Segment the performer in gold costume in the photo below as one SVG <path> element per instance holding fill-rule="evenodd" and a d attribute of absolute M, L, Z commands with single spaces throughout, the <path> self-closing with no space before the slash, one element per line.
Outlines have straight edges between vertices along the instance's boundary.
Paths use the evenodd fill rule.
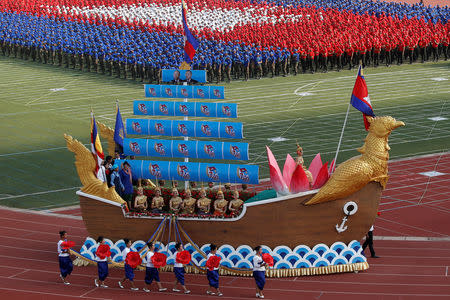
<path fill-rule="evenodd" d="M 206 196 L 206 192 L 204 188 L 202 188 L 200 192 L 200 197 L 197 201 L 197 205 L 200 214 L 209 214 L 210 212 L 211 199 L 207 198 Z"/>
<path fill-rule="evenodd" d="M 143 193 L 143 189 L 140 185 L 137 190 L 137 196 L 135 197 L 134 206 L 136 210 L 141 211 L 146 211 L 148 206 L 147 199 L 147 195 L 146 197 Z"/>
<path fill-rule="evenodd" d="M 229 209 L 232 216 L 235 216 L 239 215 L 240 212 L 244 203 L 244 201 L 240 199 L 239 198 L 239 193 L 236 189 L 234 192 L 233 190 L 233 198 L 229 203 L 228 209 Z"/>
<path fill-rule="evenodd" d="M 182 207 L 181 204 L 182 204 L 182 200 L 179 196 L 178 190 L 174 187 L 172 190 L 172 198 L 171 198 L 169 203 L 170 211 L 177 214 L 179 213 Z"/>
<path fill-rule="evenodd" d="M 156 187 L 155 190 L 155 195 L 152 199 L 152 201 L 151 208 L 153 213 L 159 213 L 163 212 L 163 208 L 165 203 L 163 197 L 161 197 L 161 191 L 159 187 Z"/>
<path fill-rule="evenodd" d="M 296 161 L 297 165 L 301 165 L 303 168 L 310 184 L 311 186 L 313 183 L 313 177 L 311 172 L 304 166 L 303 151 L 302 147 L 297 143 L 297 148 L 296 153 L 297 151 L 297 157 L 295 161 Z"/>
<path fill-rule="evenodd" d="M 214 203 L 214 215 L 217 216 L 224 216 L 226 212 L 228 204 L 228 202 L 224 197 L 224 195 L 222 191 L 220 189 L 217 194 L 217 199 Z"/>
<path fill-rule="evenodd" d="M 182 213 L 185 214 L 194 214 L 195 212 L 196 204 L 197 200 L 194 198 L 192 196 L 190 189 L 185 190 L 186 196 L 183 201 L 181 205 L 182 207 Z"/>

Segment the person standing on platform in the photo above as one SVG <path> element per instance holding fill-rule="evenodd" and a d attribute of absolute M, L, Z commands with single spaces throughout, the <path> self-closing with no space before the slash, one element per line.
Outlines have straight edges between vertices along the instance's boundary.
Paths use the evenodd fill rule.
<path fill-rule="evenodd" d="M 119 196 L 122 196 L 123 195 L 124 187 L 121 181 L 120 176 L 118 171 L 119 167 L 117 164 L 114 164 L 111 168 L 110 182 L 110 186 L 115 188 L 115 190 Z"/>
<path fill-rule="evenodd" d="M 374 226 L 372 225 L 369 231 L 366 236 L 366 239 L 362 247 L 363 252 L 368 245 L 369 247 L 369 248 L 371 255 L 372 258 L 378 258 L 380 257 L 376 256 L 375 251 L 373 247 L 373 234 Z"/>
<path fill-rule="evenodd" d="M 63 249 L 62 243 L 67 241 L 67 232 L 65 231 L 59 231 L 60 239 L 57 245 L 58 256 L 59 260 L 60 276 L 64 284 L 69 285 L 71 284 L 66 279 L 67 276 L 70 275 L 73 269 L 73 264 L 71 258 L 70 259 L 69 249 Z"/>
<path fill-rule="evenodd" d="M 128 162 L 125 161 L 122 168 L 119 173 L 120 177 L 120 181 L 122 182 L 124 188 L 122 198 L 127 202 L 129 209 L 133 209 L 133 194 L 132 175 L 132 171 L 130 166 Z"/>
<path fill-rule="evenodd" d="M 262 251 L 263 251 L 261 246 L 258 246 L 253 249 L 256 253 L 254 257 L 253 258 L 253 276 L 255 280 L 256 286 L 256 298 L 264 298 L 263 291 L 265 283 L 265 267 L 266 263 L 263 261 L 262 256 Z"/>

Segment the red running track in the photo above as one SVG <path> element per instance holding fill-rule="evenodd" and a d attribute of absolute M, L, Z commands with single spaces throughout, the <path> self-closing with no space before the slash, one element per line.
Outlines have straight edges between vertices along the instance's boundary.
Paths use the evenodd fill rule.
<path fill-rule="evenodd" d="M 375 249 L 381 258 L 369 260 L 370 268 L 366 272 L 278 279 L 267 279 L 265 293 L 266 299 L 330 299 L 363 300 L 382 299 L 386 300 L 401 299 L 450 299 L 450 237 L 450 204 L 448 195 L 450 191 L 450 153 L 390 162 L 391 177 L 380 207 L 381 215 L 375 223 Z M 3 299 L 120 299 L 157 297 L 161 299 L 192 299 L 215 298 L 205 294 L 207 283 L 206 276 L 186 274 L 186 285 L 193 293 L 187 295 L 170 292 L 165 293 L 122 290 L 117 287 L 117 282 L 123 275 L 121 270 L 111 269 L 107 283 L 111 287 L 106 289 L 96 288 L 92 282 L 97 273 L 96 267 L 76 267 L 69 279 L 72 284 L 67 287 L 60 282 L 56 251 L 57 232 L 62 229 L 68 230 L 70 239 L 81 245 L 87 235 L 83 221 L 50 214 L 46 215 L 0 208 L 0 236 L 2 240 L 0 247 L 0 289 Z M 253 299 L 255 294 L 253 278 L 222 276 L 219 283 L 225 299 Z M 161 273 L 161 280 L 164 286 L 171 287 L 173 278 L 172 273 Z M 143 286 L 144 272 L 136 272 L 136 283 L 140 290 Z M 428 177 L 418 173 L 436 170 L 444 175 Z M 78 211 L 71 209 L 75 215 Z"/>

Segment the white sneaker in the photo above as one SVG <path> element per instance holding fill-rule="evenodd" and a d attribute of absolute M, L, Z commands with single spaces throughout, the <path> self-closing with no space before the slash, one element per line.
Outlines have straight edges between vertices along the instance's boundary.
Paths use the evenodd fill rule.
<path fill-rule="evenodd" d="M 178 288 L 173 288 L 172 291 L 175 292 L 179 292 L 182 290 L 176 289 Z"/>
<path fill-rule="evenodd" d="M 123 289 L 124 288 L 120 280 L 118 283 L 118 284 L 121 289 Z"/>
<path fill-rule="evenodd" d="M 147 288 L 143 288 L 143 291 L 148 292 L 149 292 L 151 291 Z"/>
<path fill-rule="evenodd" d="M 94 279 L 95 286 L 98 287 L 99 287 L 98 281 L 97 277 L 96 279 Z"/>
<path fill-rule="evenodd" d="M 160 288 L 159 291 L 160 292 L 166 291 L 168 289 L 166 288 Z"/>
<path fill-rule="evenodd" d="M 104 284 L 101 284 L 100 287 L 104 288 L 108 288 L 108 286 Z"/>
<path fill-rule="evenodd" d="M 66 281 L 64 281 L 65 286 L 66 285 L 70 285 L 70 282 Z"/>
<path fill-rule="evenodd" d="M 140 289 L 135 287 L 134 289 L 132 286 L 131 290 L 136 291 Z"/>
<path fill-rule="evenodd" d="M 260 300 L 261 299 L 264 299 L 264 295 L 259 295 Z"/>
<path fill-rule="evenodd" d="M 220 292 L 216 295 L 220 297 L 224 295 Z"/>
<path fill-rule="evenodd" d="M 185 289 L 184 294 L 190 294 L 190 290 L 186 290 Z"/>
<path fill-rule="evenodd" d="M 258 294 L 260 293 L 256 293 L 256 298 L 259 298 L 260 295 Z"/>
<path fill-rule="evenodd" d="M 210 291 L 205 292 L 209 295 L 215 295 L 215 293 Z"/>

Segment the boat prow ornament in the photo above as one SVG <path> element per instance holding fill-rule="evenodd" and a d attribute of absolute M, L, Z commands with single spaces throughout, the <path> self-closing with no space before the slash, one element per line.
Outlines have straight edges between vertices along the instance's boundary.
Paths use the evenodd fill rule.
<path fill-rule="evenodd" d="M 132 248 L 144 256 L 147 250 L 144 241 L 153 241 L 168 258 L 168 270 L 172 268 L 175 253 L 173 245 L 177 241 L 184 241 L 186 250 L 191 251 L 192 261 L 187 271 L 194 272 L 205 272 L 206 256 L 210 242 L 220 245 L 217 254 L 222 257 L 221 273 L 247 276 L 251 274 L 253 251 L 253 245 L 263 245 L 264 252 L 270 253 L 274 259 L 274 266 L 267 271 L 267 275 L 277 277 L 326 274 L 342 272 L 354 272 L 364 270 L 369 267 L 359 242 L 375 221 L 382 191 L 387 183 L 389 154 L 388 137 L 393 129 L 405 125 L 390 116 L 369 118 L 370 128 L 363 146 L 358 151 L 362 154 L 341 163 L 333 173 L 334 162 L 322 164 L 320 155 L 316 156 L 309 168 L 305 168 L 301 150 L 296 161 L 289 154 L 282 173 L 268 147 L 268 154 L 271 179 L 275 191 L 265 191 L 241 204 L 239 194 L 232 193 L 236 204 L 236 212 L 232 214 L 214 213 L 213 200 L 210 204 L 210 213 L 178 213 L 156 210 L 145 213 L 127 210 L 125 202 L 114 190 L 95 177 L 94 172 L 96 164 L 91 152 L 82 143 L 65 134 L 68 149 L 74 153 L 76 158 L 75 164 L 83 187 L 78 192 L 83 220 L 91 237 L 104 236 L 109 239 L 114 265 L 121 267 L 122 258 L 119 250 L 123 243 L 122 238 L 127 237 L 135 241 Z M 145 161 L 128 160 L 133 170 L 139 170 L 138 174 L 162 174 L 164 165 L 150 162 L 145 170 L 139 167 L 145 166 Z M 88 237 L 80 252 L 76 253 L 80 261 L 94 264 L 95 243 Z M 247 180 L 251 175 L 247 165 L 238 165 L 240 174 L 236 175 L 237 180 Z M 187 168 L 175 168 L 185 177 L 194 175 Z M 216 177 L 219 171 L 212 168 L 207 170 Z M 273 193 L 273 197 L 261 197 L 266 193 Z M 191 188 L 188 198 L 196 196 Z M 151 187 L 146 192 L 151 194 L 155 189 Z M 184 196 L 184 190 L 180 188 L 180 196 Z M 108 127 L 98 125 L 102 131 Z M 212 198 L 204 193 L 201 197 Z M 110 137 L 114 132 L 109 128 Z M 134 149 L 143 145 L 133 145 Z M 147 178 L 155 180 L 159 177 Z"/>

